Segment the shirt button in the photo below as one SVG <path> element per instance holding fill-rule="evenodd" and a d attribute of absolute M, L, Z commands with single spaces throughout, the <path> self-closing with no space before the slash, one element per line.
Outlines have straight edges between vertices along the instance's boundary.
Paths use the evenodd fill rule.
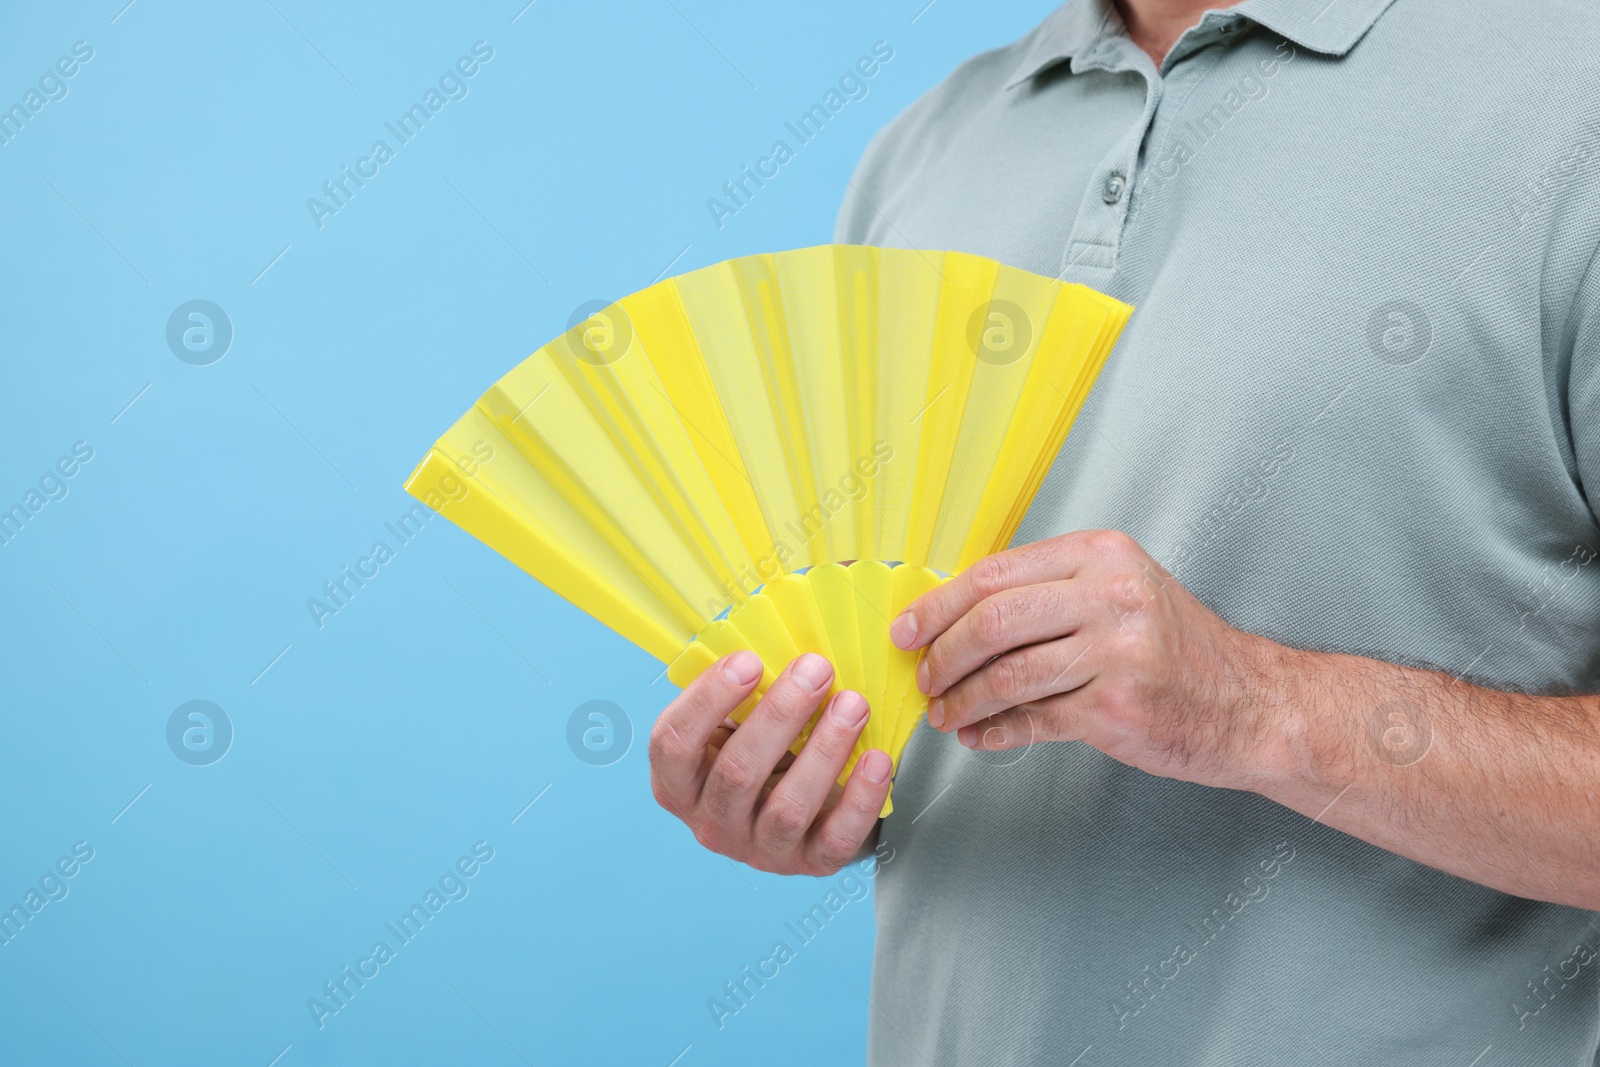
<path fill-rule="evenodd" d="M 1126 187 L 1126 180 L 1122 174 L 1114 172 L 1107 178 L 1102 191 L 1102 200 L 1109 205 L 1116 205 L 1121 201 Z"/>

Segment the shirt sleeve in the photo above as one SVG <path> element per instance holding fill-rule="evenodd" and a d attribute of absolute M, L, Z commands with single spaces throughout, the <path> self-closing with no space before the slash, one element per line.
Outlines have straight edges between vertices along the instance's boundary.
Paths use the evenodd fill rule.
<path fill-rule="evenodd" d="M 1567 415 L 1580 486 L 1592 514 L 1600 520 L 1600 249 L 1597 249 L 1575 294 L 1572 315 L 1573 322 L 1570 373 L 1567 394 Z"/>

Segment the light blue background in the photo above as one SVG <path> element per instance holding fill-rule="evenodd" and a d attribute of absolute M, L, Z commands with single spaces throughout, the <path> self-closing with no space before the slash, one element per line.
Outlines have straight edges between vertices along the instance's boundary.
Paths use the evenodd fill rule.
<path fill-rule="evenodd" d="M 626 5 L 514 0 L 439 10 L 284 0 L 219 3 L 110 2 L 12 5 L 0 22 L 0 105 L 15 102 L 80 39 L 95 55 L 0 152 L 3 240 L 0 508 L 10 508 L 80 439 L 95 455 L 0 553 L 1 906 L 10 907 L 78 840 L 96 855 L 0 954 L 0 1062 L 87 1064 L 450 1063 L 829 1064 L 862 1060 L 872 929 L 870 899 L 852 903 L 720 1032 L 705 1004 L 827 891 L 825 882 L 767 877 L 706 853 L 649 797 L 643 740 L 672 691 L 652 660 L 437 518 L 319 631 L 305 604 L 410 506 L 400 483 L 429 443 L 494 379 L 565 325 L 574 308 L 726 257 L 826 242 L 845 180 L 870 135 L 965 56 L 1022 34 L 1051 6 L 1040 0 L 998 10 L 963 0 L 780 6 L 657 0 Z M 469 888 L 319 1031 L 306 1004 L 477 840 L 496 850 Z M 895 58 L 746 208 L 718 230 L 704 204 L 881 39 Z M 399 115 L 480 39 L 495 58 L 320 231 L 305 204 Z M 617 702 L 634 720 L 635 747 L 615 766 L 586 766 L 565 745 L 567 715 L 591 698 Z M 217 702 L 237 730 L 229 754 L 208 768 L 180 763 L 164 741 L 168 715 L 191 698 Z M 224 307 L 236 334 L 225 359 L 201 368 L 177 360 L 164 341 L 168 315 L 197 297 Z"/>

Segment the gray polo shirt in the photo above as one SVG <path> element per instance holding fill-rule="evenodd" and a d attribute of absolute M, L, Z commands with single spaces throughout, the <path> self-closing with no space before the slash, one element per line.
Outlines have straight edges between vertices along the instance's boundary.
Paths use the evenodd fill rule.
<path fill-rule="evenodd" d="M 1075 0 L 1017 44 L 973 58 L 881 132 L 868 150 L 842 208 L 838 241 L 967 251 L 1100 288 L 1138 308 L 1020 532 L 1019 542 L 1096 526 L 1127 531 L 1230 624 L 1294 645 L 1433 666 L 1500 689 L 1600 690 L 1600 410 L 1600 7 L 1591 0 L 1253 0 L 1203 18 L 1158 69 L 1128 41 L 1104 0 Z M 1150 777 L 1074 743 L 983 756 L 924 726 L 906 753 L 884 837 L 894 851 L 880 871 L 870 1050 L 873 1065 L 1405 1065 L 1594 1067 L 1600 1038 L 1600 915 L 1506 896 L 1379 850 L 1256 796 Z M 1375 723 L 1373 755 L 1427 773 L 1426 729 L 1388 731 Z"/>

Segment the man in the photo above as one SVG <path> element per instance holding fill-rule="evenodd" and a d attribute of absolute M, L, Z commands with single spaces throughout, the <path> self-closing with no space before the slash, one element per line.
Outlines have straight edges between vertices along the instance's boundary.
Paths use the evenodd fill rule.
<path fill-rule="evenodd" d="M 1584 1065 L 1600 1063 L 1600 831 L 1600 698 L 1600 656 L 1600 266 L 1599 9 L 1585 0 L 1497 4 L 1435 0 L 1248 0 L 1220 10 L 1185 0 L 1074 0 L 1019 43 L 972 59 L 878 135 L 851 184 L 837 232 L 839 241 L 960 249 L 1098 288 L 1138 307 L 1011 550 L 976 565 L 896 620 L 896 643 L 925 651 L 921 679 L 934 700 L 898 771 L 895 814 L 882 824 L 870 1060 L 875 1064 Z M 754 685 L 756 665 L 737 655 L 690 686 L 664 713 L 651 740 L 655 790 L 707 846 L 766 870 L 825 874 L 871 842 L 890 767 L 882 753 L 864 758 L 842 794 L 828 788 L 868 709 L 843 693 L 793 765 L 778 760 L 832 678 L 826 662 L 798 660 L 738 731 L 720 725 Z"/>

